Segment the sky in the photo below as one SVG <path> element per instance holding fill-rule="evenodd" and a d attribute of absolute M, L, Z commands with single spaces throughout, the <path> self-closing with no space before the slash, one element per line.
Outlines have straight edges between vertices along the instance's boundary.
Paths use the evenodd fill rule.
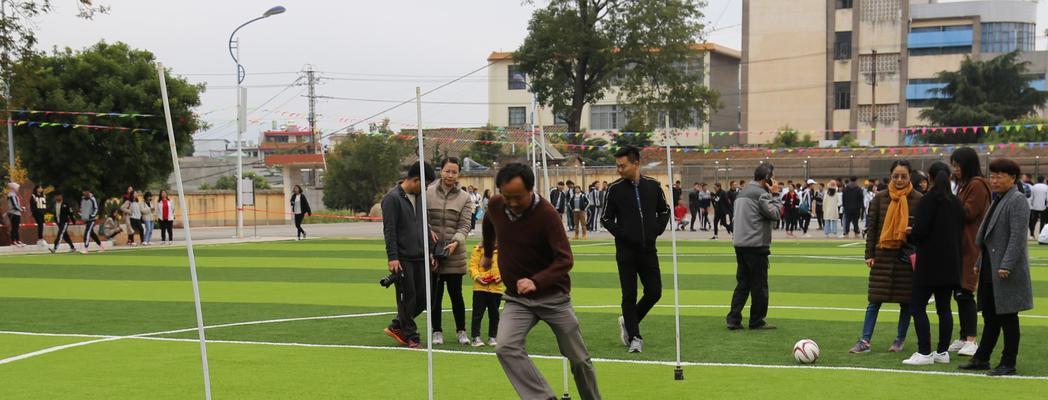
<path fill-rule="evenodd" d="M 132 47 L 149 50 L 174 73 L 208 86 L 197 112 L 213 127 L 195 137 L 235 139 L 235 64 L 229 56 L 228 39 L 234 28 L 278 4 L 288 8 L 286 13 L 252 23 L 239 31 L 241 61 L 247 72 L 249 127 L 245 139 L 253 139 L 274 123 L 306 125 L 304 115 L 308 109 L 305 86 L 289 86 L 311 65 L 320 79 L 317 95 L 344 98 L 317 100 L 318 127 L 327 134 L 414 96 L 416 85 L 426 91 L 487 64 L 486 59 L 491 51 L 513 51 L 525 39 L 530 14 L 545 2 L 539 0 L 533 4 L 520 0 L 398 0 L 370 1 L 288 0 L 177 0 L 95 0 L 112 8 L 109 13 L 88 21 L 76 18 L 76 0 L 53 0 L 54 12 L 35 21 L 41 49 L 56 47 L 82 49 L 100 41 L 129 43 Z M 741 0 L 708 0 L 704 9 L 709 41 L 739 50 L 741 44 Z M 479 127 L 487 123 L 487 106 L 480 104 L 424 104 L 422 116 L 424 127 Z M 487 101 L 487 70 L 482 70 L 425 98 L 432 101 L 483 103 Z M 417 119 L 414 103 L 380 115 L 369 122 L 389 116 L 395 128 L 415 126 Z M 1038 32 L 1043 32 L 1048 18 L 1048 4 L 1042 1 L 1038 7 Z M 1048 42 L 1041 37 L 1037 47 L 1044 48 Z M 72 111 L 121 111 L 117 110 L 67 110 Z M 366 121 L 357 128 L 366 128 Z"/>

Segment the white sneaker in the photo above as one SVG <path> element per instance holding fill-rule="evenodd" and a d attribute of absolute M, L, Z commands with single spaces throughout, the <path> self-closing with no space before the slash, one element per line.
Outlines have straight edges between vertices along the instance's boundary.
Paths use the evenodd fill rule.
<path fill-rule="evenodd" d="M 955 353 L 962 349 L 966 343 L 966 342 L 958 339 L 958 340 L 953 341 L 948 348 L 947 352 L 951 352 Z"/>
<path fill-rule="evenodd" d="M 497 346 L 497 341 L 495 337 L 490 337 L 488 343 L 488 345 L 493 347 Z"/>
<path fill-rule="evenodd" d="M 137 244 L 133 242 L 128 244 L 130 245 L 128 246 L 132 247 L 136 247 L 137 245 Z"/>
<path fill-rule="evenodd" d="M 618 317 L 618 322 L 620 329 L 620 340 L 624 346 L 629 346 L 630 343 L 627 331 L 625 325 L 623 316 Z"/>
<path fill-rule="evenodd" d="M 476 338 L 475 336 L 472 342 L 472 347 L 480 347 L 484 346 L 484 342 L 482 340 L 478 335 Z"/>
<path fill-rule="evenodd" d="M 433 332 L 432 339 L 433 343 L 431 344 L 436 345 L 440 345 L 444 344 L 444 340 L 442 332 Z"/>
<path fill-rule="evenodd" d="M 458 342 L 462 345 L 470 345 L 470 341 L 468 336 L 466 332 L 464 331 L 459 331 L 457 332 L 457 336 Z"/>
<path fill-rule="evenodd" d="M 958 355 L 965 356 L 974 356 L 977 351 L 979 347 L 976 342 L 965 342 L 964 346 L 957 352 Z"/>
<path fill-rule="evenodd" d="M 908 359 L 902 361 L 903 364 L 908 365 L 922 366 L 925 365 L 931 365 L 935 363 L 933 356 L 931 354 L 927 355 L 923 355 L 918 352 L 914 352 Z"/>
<path fill-rule="evenodd" d="M 86 254 L 84 255 L 88 254 L 88 250 L 86 248 L 80 251 L 81 254 Z"/>
<path fill-rule="evenodd" d="M 950 356 L 948 351 L 946 352 L 942 352 L 940 353 L 936 352 L 932 352 L 931 356 L 932 356 L 934 363 L 941 364 L 950 364 Z"/>
<path fill-rule="evenodd" d="M 643 344 L 643 340 L 639 338 L 633 338 L 631 342 L 630 343 L 628 352 L 631 353 L 640 353 L 642 352 Z"/>

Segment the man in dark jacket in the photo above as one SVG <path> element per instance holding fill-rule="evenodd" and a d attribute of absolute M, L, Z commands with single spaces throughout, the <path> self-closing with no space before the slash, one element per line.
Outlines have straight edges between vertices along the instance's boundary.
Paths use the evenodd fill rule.
<path fill-rule="evenodd" d="M 861 234 L 859 227 L 859 218 L 864 205 L 864 194 L 862 189 L 857 182 L 858 177 L 852 176 L 843 191 L 842 202 L 842 207 L 844 211 L 844 236 L 848 235 L 850 226 L 854 229 L 855 239 L 859 238 Z"/>
<path fill-rule="evenodd" d="M 67 226 L 73 222 L 73 212 L 69 205 L 63 201 L 63 195 L 57 192 L 54 197 L 54 205 L 51 209 L 55 212 L 55 218 L 58 228 L 58 233 L 53 247 L 49 249 L 53 255 L 56 252 L 63 240 L 69 245 L 71 252 L 76 253 L 75 247 L 67 231 Z"/>
<path fill-rule="evenodd" d="M 389 272 L 399 277 L 395 280 L 397 308 L 397 316 L 385 330 L 385 333 L 401 344 L 413 348 L 419 347 L 419 333 L 414 319 L 426 309 L 425 289 L 428 283 L 425 279 L 425 239 L 429 230 L 423 216 L 422 194 L 424 186 L 436 179 L 434 170 L 428 163 L 424 163 L 425 183 L 422 182 L 419 162 L 415 162 L 407 171 L 407 177 L 384 196 L 381 203 L 383 222 L 383 232 L 385 240 Z"/>
<path fill-rule="evenodd" d="M 567 208 L 567 196 L 565 192 L 565 185 L 563 181 L 557 183 L 557 187 L 551 190 L 548 201 L 551 203 L 554 208 L 561 216 L 562 224 L 564 220 L 564 214 Z"/>
<path fill-rule="evenodd" d="M 640 154 L 637 148 L 626 145 L 615 154 L 617 170 L 621 178 L 610 185 L 607 202 L 602 221 L 603 226 L 615 237 L 617 261 L 622 293 L 622 315 L 619 320 L 621 338 L 624 345 L 629 346 L 629 352 L 641 352 L 644 345 L 638 325 L 661 297 L 662 286 L 655 240 L 665 231 L 670 218 L 670 209 L 661 184 L 654 179 L 640 174 Z M 638 275 L 644 287 L 642 298 L 637 302 L 637 283 Z"/>
<path fill-rule="evenodd" d="M 781 219 L 782 202 L 778 183 L 774 179 L 774 167 L 770 164 L 762 164 L 755 170 L 754 181 L 742 189 L 736 200 L 733 219 L 734 231 L 733 243 L 737 260 L 737 285 L 734 291 L 729 312 L 726 319 L 728 329 L 735 330 L 742 329 L 742 311 L 748 299 L 752 297 L 749 322 L 749 329 L 775 329 L 765 322 L 769 301 L 768 278 L 770 247 L 773 223 Z"/>

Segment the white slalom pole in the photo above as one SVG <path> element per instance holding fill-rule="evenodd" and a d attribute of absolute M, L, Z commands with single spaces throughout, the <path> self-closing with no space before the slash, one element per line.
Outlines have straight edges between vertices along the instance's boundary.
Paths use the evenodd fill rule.
<path fill-rule="evenodd" d="M 671 206 L 671 219 L 673 225 L 671 230 L 673 271 L 674 297 L 675 323 L 676 366 L 674 372 L 674 380 L 683 380 L 684 376 L 681 364 L 681 349 L 680 316 L 679 287 L 678 276 L 677 239 L 676 231 L 679 224 L 673 211 L 675 204 Z M 670 127 L 669 116 L 667 113 L 666 120 L 666 152 L 668 177 L 671 188 L 673 183 L 672 160 L 670 146 Z"/>
<path fill-rule="evenodd" d="M 180 169 L 167 89 L 165 77 L 165 71 L 162 63 L 156 62 L 165 115 L 165 119 L 174 173 L 176 180 L 184 232 L 187 248 L 197 324 L 206 400 L 211 400 L 211 388 L 205 334 L 198 279 L 195 260 L 195 255 L 192 242 L 190 225 Z"/>
<path fill-rule="evenodd" d="M 571 399 L 569 391 L 569 382 L 568 375 L 569 371 L 568 362 L 565 356 L 562 360 L 564 387 L 563 394 L 561 400 L 569 400 Z"/>
<path fill-rule="evenodd" d="M 430 233 L 425 228 L 428 224 L 428 217 L 426 199 L 426 189 L 428 185 L 426 178 L 426 168 L 423 139 L 421 93 L 420 87 L 416 87 L 417 119 L 418 124 L 417 129 L 418 155 L 420 168 L 421 190 L 419 197 L 421 201 L 422 211 L 423 230 L 422 234 L 424 247 L 424 264 L 426 288 L 426 320 L 427 342 L 427 360 L 428 400 L 434 400 L 432 336 L 432 292 L 429 244 Z"/>

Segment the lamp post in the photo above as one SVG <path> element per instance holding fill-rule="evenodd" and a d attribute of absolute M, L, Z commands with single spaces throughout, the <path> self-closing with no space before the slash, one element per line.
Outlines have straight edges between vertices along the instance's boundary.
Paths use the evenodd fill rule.
<path fill-rule="evenodd" d="M 243 203 L 242 192 L 243 168 L 242 158 L 243 154 L 242 149 L 242 136 L 246 128 L 246 94 L 241 85 L 246 75 L 246 71 L 238 59 L 239 49 L 239 41 L 236 42 L 236 52 L 234 52 L 234 38 L 236 34 L 240 29 L 253 22 L 275 15 L 286 12 L 286 8 L 282 6 L 274 6 L 266 11 L 262 16 L 252 19 L 238 26 L 231 34 L 228 43 L 229 52 L 231 57 L 236 64 L 237 72 L 237 108 L 238 112 L 237 125 L 237 140 L 236 147 L 237 151 L 236 198 L 236 238 L 243 238 Z"/>

